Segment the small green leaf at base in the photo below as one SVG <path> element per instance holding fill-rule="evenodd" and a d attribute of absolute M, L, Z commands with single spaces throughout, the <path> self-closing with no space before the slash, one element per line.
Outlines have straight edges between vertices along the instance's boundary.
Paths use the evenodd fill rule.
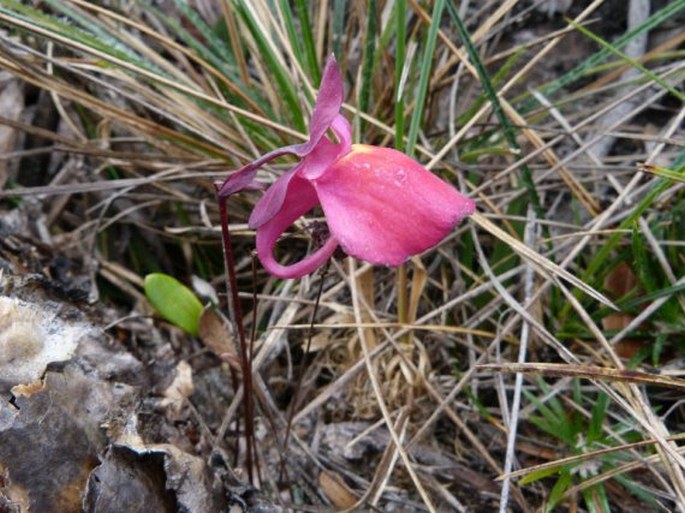
<path fill-rule="evenodd" d="M 195 337 L 198 333 L 199 320 L 203 309 L 203 305 L 191 290 L 171 276 L 160 273 L 153 273 L 146 276 L 144 282 L 144 288 L 146 296 L 157 312 L 166 320 Z"/>

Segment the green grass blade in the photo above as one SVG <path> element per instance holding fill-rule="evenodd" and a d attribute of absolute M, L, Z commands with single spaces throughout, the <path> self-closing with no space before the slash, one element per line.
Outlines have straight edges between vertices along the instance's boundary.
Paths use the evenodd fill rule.
<path fill-rule="evenodd" d="M 221 42 L 219 37 L 214 36 L 211 40 L 203 36 L 204 39 L 212 43 L 210 47 L 202 43 L 187 30 L 183 26 L 181 22 L 177 17 L 169 15 L 161 11 L 152 5 L 148 5 L 146 9 L 155 14 L 157 18 L 168 27 L 177 38 L 194 51 L 197 56 L 213 66 L 220 71 L 237 85 L 242 85 L 238 79 L 237 73 L 230 69 L 229 65 L 234 65 L 234 59 L 229 49 Z M 190 23 L 195 23 L 197 15 L 189 19 Z M 194 25 L 202 35 L 203 29 L 199 26 Z M 241 87 L 246 94 L 250 92 Z M 196 20 L 202 25 L 201 20 Z"/>
<path fill-rule="evenodd" d="M 685 8 L 685 0 L 676 0 L 666 4 L 663 8 L 653 14 L 641 25 L 627 32 L 612 43 L 615 48 L 621 48 L 627 44 L 636 37 L 651 30 L 665 21 L 671 19 Z M 549 96 L 584 76 L 588 71 L 601 63 L 612 53 L 608 49 L 603 49 L 585 60 L 580 64 L 550 84 L 540 89 L 543 94 Z"/>
<path fill-rule="evenodd" d="M 569 471 L 564 470 L 559 478 L 556 482 L 547 498 L 546 506 L 544 511 L 547 513 L 554 511 L 554 508 L 561 499 L 564 493 L 573 483 L 573 478 Z"/>
<path fill-rule="evenodd" d="M 433 10 L 431 18 L 432 19 L 426 39 L 421 65 L 417 94 L 410 124 L 407 143 L 405 151 L 409 156 L 413 156 L 423 115 L 424 108 L 433 61 L 433 57 L 435 49 L 440 22 L 445 4 L 445 0 L 436 0 Z"/>
<path fill-rule="evenodd" d="M 502 83 L 513 69 L 519 64 L 519 60 L 525 53 L 521 50 L 513 53 L 495 73 L 491 78 L 492 85 L 494 87 Z M 457 119 L 457 125 L 462 126 L 477 113 L 488 100 L 487 95 L 483 92 L 478 95 L 475 99 Z"/>
<path fill-rule="evenodd" d="M 132 61 L 141 61 L 141 57 L 138 53 L 133 51 L 125 44 L 102 25 L 93 22 L 86 17 L 80 14 L 77 10 L 69 8 L 64 1 L 45 0 L 56 12 L 60 12 L 71 20 L 84 31 L 90 34 L 99 45 L 101 49 L 105 48 L 114 50 L 120 55 L 128 55 Z"/>
<path fill-rule="evenodd" d="M 174 0 L 174 3 L 179 10 L 198 32 L 207 43 L 202 45 L 196 38 L 192 36 L 177 22 L 175 25 L 185 32 L 196 42 L 196 46 L 201 46 L 204 52 L 215 57 L 209 61 L 220 69 L 225 70 L 228 63 L 235 65 L 235 58 L 230 47 L 225 40 L 217 35 L 214 29 L 209 26 L 195 10 L 182 0 Z M 166 15 L 158 10 L 159 15 L 163 15 L 168 20 L 173 17 Z M 148 4 L 148 8 L 154 8 L 153 5 Z M 237 78 L 237 74 L 232 74 L 233 78 Z"/>
<path fill-rule="evenodd" d="M 685 182 L 685 174 L 684 169 L 676 170 L 666 168 L 654 165 L 642 165 L 640 170 L 674 181 Z"/>
<path fill-rule="evenodd" d="M 587 488 L 582 491 L 583 496 L 589 513 L 611 513 L 611 507 L 608 500 L 606 490 L 601 483 L 588 488 Z"/>
<path fill-rule="evenodd" d="M 653 292 L 659 289 L 659 284 L 657 283 L 652 260 L 649 256 L 646 240 L 640 231 L 637 223 L 634 223 L 632 227 L 633 228 L 631 242 L 633 262 L 633 268 L 643 289 L 649 293 Z"/>
<path fill-rule="evenodd" d="M 601 267 L 623 237 L 623 231 L 629 229 L 654 201 L 657 197 L 669 188 L 671 184 L 668 180 L 660 178 L 655 184 L 652 189 L 640 202 L 633 210 L 629 216 L 621 222 L 616 231 L 607 241 L 598 252 L 588 266 L 582 278 L 586 283 L 595 282 L 594 278 Z"/>
<path fill-rule="evenodd" d="M 333 8 L 333 19 L 332 23 L 333 37 L 333 52 L 338 59 L 342 59 L 343 54 L 342 49 L 342 44 L 345 33 L 345 8 L 347 3 L 346 0 L 335 0 Z"/>
<path fill-rule="evenodd" d="M 163 72 L 143 59 L 136 53 L 125 47 L 118 42 L 108 44 L 104 43 L 92 34 L 72 24 L 62 22 L 56 18 L 51 17 L 29 6 L 22 5 L 12 0 L 2 0 L 10 9 L 0 7 L 0 13 L 10 17 L 8 24 L 23 32 L 37 33 L 39 37 L 51 38 L 44 33 L 52 35 L 56 38 L 60 37 L 80 46 L 89 48 L 140 68 L 146 71 L 155 73 L 168 78 Z M 24 24 L 30 26 L 25 28 Z M 16 24 L 12 23 L 16 19 Z"/>
<path fill-rule="evenodd" d="M 470 59 L 476 69 L 485 92 L 492 106 L 494 112 L 503 128 L 504 137 L 512 150 L 519 151 L 520 147 L 516 140 L 516 131 L 505 114 L 496 91 L 465 26 L 452 2 L 448 2 L 447 6 L 461 39 L 467 50 Z M 521 168 L 521 181 L 527 191 L 530 201 L 534 208 L 538 219 L 544 219 L 545 215 L 529 166 L 524 164 Z M 524 212 L 516 212 L 517 215 Z"/>
<path fill-rule="evenodd" d="M 395 148 L 402 151 L 404 147 L 404 92 L 402 89 L 402 75 L 405 64 L 406 44 L 406 0 L 396 0 L 395 9 L 396 41 L 395 80 Z"/>
<path fill-rule="evenodd" d="M 685 95 L 680 92 L 658 76 L 645 67 L 639 62 L 627 55 L 586 28 L 570 20 L 567 21 L 577 30 L 586 36 L 599 44 L 605 49 L 622 59 L 641 72 L 651 80 L 663 87 L 682 102 L 685 102 Z"/>
<path fill-rule="evenodd" d="M 592 443 L 598 440 L 602 437 L 602 430 L 606 417 L 609 400 L 608 396 L 604 392 L 600 392 L 597 400 L 591 410 L 591 417 L 586 435 L 586 439 L 588 444 Z"/>
<path fill-rule="evenodd" d="M 307 69 L 304 62 L 301 40 L 295 27 L 295 23 L 293 13 L 291 7 L 290 2 L 286 0 L 278 0 L 281 12 L 292 51 L 297 61 Z"/>
<path fill-rule="evenodd" d="M 561 465 L 556 467 L 550 467 L 544 468 L 540 470 L 534 471 L 522 477 L 519 481 L 519 485 L 524 485 L 529 484 L 544 478 L 551 476 L 560 472 L 565 469 Z"/>
<path fill-rule="evenodd" d="M 259 25 L 246 5 L 244 0 L 236 0 L 235 4 L 240 17 L 245 23 L 250 31 L 260 51 L 260 55 L 266 64 L 267 68 L 271 73 L 284 102 L 284 107 L 283 111 L 286 113 L 296 129 L 302 132 L 306 132 L 306 126 L 299 98 L 295 86 L 284 68 L 277 57 L 267 39 L 268 35 L 263 33 Z"/>
<path fill-rule="evenodd" d="M 369 0 L 367 15 L 367 20 L 365 38 L 363 63 L 362 66 L 362 81 L 359 99 L 359 108 L 362 112 L 369 113 L 371 82 L 373 75 L 373 68 L 375 57 L 376 22 L 377 0 Z M 360 135 L 364 132 L 363 120 L 360 124 Z"/>
<path fill-rule="evenodd" d="M 625 230 L 630 229 L 637 220 L 652 204 L 657 198 L 671 186 L 671 181 L 660 177 L 653 186 L 651 190 L 619 225 L 614 234 L 612 234 L 589 263 L 581 277 L 584 282 L 596 286 L 599 281 L 603 276 L 599 271 L 609 259 L 611 253 L 617 246 L 623 238 Z M 677 174 L 685 170 L 685 153 L 682 153 L 674 164 Z M 560 318 L 564 320 L 572 308 L 570 304 L 566 304 L 560 314 Z"/>
<path fill-rule="evenodd" d="M 319 84 L 321 77 L 321 73 L 316 53 L 316 48 L 310 22 L 306 0 L 296 0 L 296 9 L 298 17 L 300 21 L 300 27 L 302 35 L 302 44 L 304 52 L 304 56 L 305 68 L 314 84 Z"/>

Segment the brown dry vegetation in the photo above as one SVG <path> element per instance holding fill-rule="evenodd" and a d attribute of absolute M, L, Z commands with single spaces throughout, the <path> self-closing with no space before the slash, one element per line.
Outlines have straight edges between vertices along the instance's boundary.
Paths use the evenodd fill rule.
<path fill-rule="evenodd" d="M 398 44 L 396 14 L 400 1 L 104 1 L 0 1 L 0 504 L 0 512 L 273 511 L 685 511 L 682 381 L 685 322 L 685 223 L 683 109 L 684 0 L 465 2 L 442 11 L 433 50 L 428 51 L 435 7 L 445 2 L 406 2 L 405 45 Z M 346 80 L 346 111 L 360 142 L 396 146 L 398 134 L 422 163 L 475 199 L 479 210 L 438 247 L 395 270 L 337 257 L 326 270 L 296 281 L 277 280 L 260 269 L 246 220 L 260 193 L 244 193 L 230 199 L 230 224 L 246 331 L 252 340 L 254 418 L 245 418 L 243 362 L 227 308 L 218 211 L 212 183 L 268 149 L 303 139 L 321 64 L 335 50 Z M 163 271 L 190 286 L 209 308 L 195 336 L 157 315 L 144 293 L 144 277 Z M 310 222 L 302 220 L 280 244 L 280 259 L 297 260 L 311 247 Z M 455 13 L 462 19 L 498 98 L 490 96 L 455 24 Z M 290 165 L 284 159 L 259 176 L 267 183 Z M 579 25 L 620 49 L 622 56 L 606 50 Z M 425 103 L 419 94 L 423 75 L 428 76 Z"/>

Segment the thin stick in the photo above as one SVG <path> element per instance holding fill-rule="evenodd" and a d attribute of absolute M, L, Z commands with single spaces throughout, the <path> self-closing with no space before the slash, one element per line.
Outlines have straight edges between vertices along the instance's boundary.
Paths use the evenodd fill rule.
<path fill-rule="evenodd" d="M 506 476 L 510 473 L 514 465 L 515 449 L 523 381 L 523 373 L 516 373 L 515 384 L 507 435 L 507 441 L 504 470 Z M 527 356 L 527 348 L 530 332 L 530 324 L 523 319 L 518 358 L 518 363 L 522 364 L 526 362 Z M 533 293 L 534 271 L 533 266 L 527 263 L 524 275 L 524 303 L 529 303 Z M 525 233 L 525 242 L 529 247 L 533 246 L 535 238 L 535 212 L 529 205 L 528 212 L 528 220 Z M 511 487 L 511 479 L 504 477 L 502 484 L 499 512 L 506 513 L 508 506 Z"/>

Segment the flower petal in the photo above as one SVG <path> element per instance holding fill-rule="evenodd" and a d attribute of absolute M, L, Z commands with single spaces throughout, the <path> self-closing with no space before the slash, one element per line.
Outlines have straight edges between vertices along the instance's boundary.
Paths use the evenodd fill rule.
<path fill-rule="evenodd" d="M 273 250 L 281 234 L 300 217 L 318 204 L 316 192 L 309 182 L 294 173 L 291 174 L 282 190 L 285 190 L 284 198 L 281 209 L 266 222 L 258 227 L 256 237 L 257 254 L 263 266 L 269 273 L 284 279 L 301 277 L 314 271 L 326 262 L 334 252 L 338 245 L 337 241 L 332 235 L 323 246 L 297 263 L 286 266 L 281 265 L 274 259 Z"/>
<path fill-rule="evenodd" d="M 273 150 L 228 176 L 217 191 L 219 195 L 225 197 L 245 189 L 250 188 L 254 181 L 257 171 L 261 166 L 278 157 L 286 155 L 293 155 L 303 158 L 310 154 L 316 147 L 334 122 L 338 128 L 335 135 L 342 137 L 338 132 L 345 125 L 335 118 L 341 117 L 339 113 L 344 98 L 343 81 L 333 54 L 328 59 L 325 67 L 310 124 L 310 136 L 308 142 L 287 146 Z M 349 136 L 347 146 L 349 147 Z M 351 131 L 347 130 L 351 136 Z"/>
<path fill-rule="evenodd" d="M 334 162 L 349 152 L 351 145 L 352 134 L 350 124 L 342 115 L 338 115 L 331 125 L 331 129 L 339 142 L 338 144 L 333 143 L 328 137 L 323 137 L 317 146 L 305 159 L 307 161 L 306 165 L 302 167 L 301 176 L 309 180 L 315 179 L 322 175 Z"/>
<path fill-rule="evenodd" d="M 286 146 L 286 147 L 275 149 L 256 160 L 244 166 L 227 177 L 218 189 L 218 196 L 225 197 L 246 189 L 253 189 L 257 188 L 255 178 L 258 170 L 261 166 L 278 157 L 295 153 L 292 149 L 296 146 Z"/>
<path fill-rule="evenodd" d="M 289 184 L 291 180 L 302 167 L 302 162 L 296 166 L 296 167 L 280 176 L 267 190 L 260 200 L 256 204 L 248 220 L 248 225 L 251 229 L 255 229 L 263 225 L 276 215 L 281 208 L 285 200 Z"/>
<path fill-rule="evenodd" d="M 282 175 L 274 182 L 254 208 L 249 220 L 249 226 L 254 229 L 262 225 L 272 218 L 281 208 L 284 202 L 290 181 L 295 174 L 299 174 L 308 178 L 310 173 L 317 176 L 326 171 L 341 154 L 342 150 L 341 146 L 334 143 L 324 136 L 310 153 L 292 170 Z"/>
<path fill-rule="evenodd" d="M 331 129 L 336 136 L 339 144 L 346 153 L 349 151 L 352 143 L 352 131 L 350 123 L 343 115 L 339 114 L 333 121 L 331 124 Z"/>
<path fill-rule="evenodd" d="M 344 89 L 341 75 L 334 56 L 331 54 L 327 60 L 324 70 L 310 124 L 310 138 L 308 142 L 298 146 L 298 151 L 297 155 L 303 156 L 311 152 L 324 135 L 339 114 L 344 98 Z"/>
<path fill-rule="evenodd" d="M 413 255 L 418 254 L 438 244 L 460 220 L 474 212 L 475 206 L 474 202 L 431 173 L 411 158 L 396 150 L 363 145 L 353 145 L 351 152 L 340 159 L 318 178 L 311 181 L 317 192 L 331 232 L 346 253 L 374 264 L 399 265 Z"/>

